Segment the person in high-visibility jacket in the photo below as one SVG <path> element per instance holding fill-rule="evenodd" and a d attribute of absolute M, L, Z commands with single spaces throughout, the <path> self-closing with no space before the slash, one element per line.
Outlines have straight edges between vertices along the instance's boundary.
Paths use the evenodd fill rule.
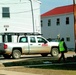
<path fill-rule="evenodd" d="M 61 56 L 60 56 L 58 61 L 59 61 L 63 58 L 64 63 L 65 61 L 65 57 L 64 53 L 65 53 L 67 48 L 65 42 L 64 43 L 64 38 L 62 38 L 59 43 L 59 50 L 61 54 Z"/>

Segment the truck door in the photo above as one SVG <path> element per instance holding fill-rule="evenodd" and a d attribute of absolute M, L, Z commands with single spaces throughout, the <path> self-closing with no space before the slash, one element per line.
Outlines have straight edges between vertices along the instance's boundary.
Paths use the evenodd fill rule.
<path fill-rule="evenodd" d="M 41 37 L 37 37 L 37 43 L 38 41 L 37 46 L 38 44 L 37 48 L 39 53 L 50 53 L 50 49 L 51 49 L 48 43 L 48 41 Z"/>
<path fill-rule="evenodd" d="M 39 53 L 49 53 L 50 51 L 50 47 L 45 39 L 44 39 L 40 37 L 30 37 L 30 53 L 36 53 L 34 54 Z"/>
<path fill-rule="evenodd" d="M 30 45 L 30 49 L 29 53 L 38 53 L 37 47 L 37 43 L 35 35 L 34 37 L 32 36 L 30 37 L 29 38 L 29 42 L 30 40 L 29 45 Z"/>
<path fill-rule="evenodd" d="M 29 54 L 29 48 L 28 37 L 21 37 L 19 41 L 20 44 L 21 42 L 22 46 L 22 52 L 27 54 L 28 52 Z"/>

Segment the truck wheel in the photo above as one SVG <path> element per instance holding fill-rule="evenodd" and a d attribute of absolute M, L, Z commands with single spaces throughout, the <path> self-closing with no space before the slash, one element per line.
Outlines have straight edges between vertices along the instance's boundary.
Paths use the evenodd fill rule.
<path fill-rule="evenodd" d="M 45 57 L 49 54 L 44 53 L 40 55 L 42 55 L 42 57 Z"/>
<path fill-rule="evenodd" d="M 58 56 L 59 52 L 58 48 L 52 48 L 51 53 L 52 56 L 54 57 Z"/>
<path fill-rule="evenodd" d="M 6 59 L 10 59 L 11 57 L 11 55 L 3 54 L 3 57 Z"/>
<path fill-rule="evenodd" d="M 18 50 L 13 50 L 12 57 L 15 59 L 17 59 L 21 57 L 21 52 Z"/>

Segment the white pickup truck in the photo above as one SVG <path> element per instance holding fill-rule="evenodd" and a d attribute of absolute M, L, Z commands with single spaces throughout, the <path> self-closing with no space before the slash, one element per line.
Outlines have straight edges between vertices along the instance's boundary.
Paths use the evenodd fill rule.
<path fill-rule="evenodd" d="M 18 37 L 18 42 L 13 43 L 11 42 L 7 42 L 3 44 L 4 46 L 3 45 L 4 49 L 5 52 L 3 54 L 4 58 L 10 58 L 12 55 L 12 58 L 16 59 L 21 57 L 22 54 L 41 54 L 43 56 L 48 56 L 46 55 L 51 54 L 53 56 L 58 56 L 59 53 L 58 46 L 59 43 L 57 42 L 50 42 L 40 35 L 28 35 L 24 36 L 26 35 L 22 35 Z"/>

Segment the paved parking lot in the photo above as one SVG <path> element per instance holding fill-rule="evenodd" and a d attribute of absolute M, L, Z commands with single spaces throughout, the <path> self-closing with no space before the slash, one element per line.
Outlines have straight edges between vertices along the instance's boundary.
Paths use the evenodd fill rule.
<path fill-rule="evenodd" d="M 25 55 L 24 57 L 23 55 L 21 59 L 4 59 L 2 56 L 0 59 L 0 65 L 2 65 L 1 67 L 3 67 L 2 63 L 3 64 L 4 63 L 10 62 L 14 62 L 19 61 L 26 60 L 34 58 L 36 59 L 39 58 L 37 59 L 41 59 L 45 58 L 43 59 L 51 58 L 49 59 L 53 58 L 50 56 L 46 57 L 42 57 L 39 55 L 28 55 L 30 56 Z M 41 74 L 36 74 L 30 73 L 24 72 L 26 73 L 22 72 L 9 71 L 2 69 L 0 69 L 0 75 L 43 75 Z M 76 53 L 74 52 L 69 51 L 68 53 L 65 53 L 66 58 L 69 57 L 71 57 L 76 56 Z M 60 54 L 59 55 L 60 57 Z"/>
<path fill-rule="evenodd" d="M 56 57 L 51 57 L 50 53 L 48 57 L 43 57 L 39 54 L 37 55 L 22 55 L 20 59 L 5 59 L 2 57 L 0 57 L 0 65 L 2 65 L 2 63 L 13 62 L 26 60 L 35 59 L 54 59 Z M 66 53 L 65 54 L 66 59 L 67 57 L 71 57 L 76 56 L 76 53 L 74 51 L 70 51 Z M 60 54 L 59 55 L 60 57 Z"/>

